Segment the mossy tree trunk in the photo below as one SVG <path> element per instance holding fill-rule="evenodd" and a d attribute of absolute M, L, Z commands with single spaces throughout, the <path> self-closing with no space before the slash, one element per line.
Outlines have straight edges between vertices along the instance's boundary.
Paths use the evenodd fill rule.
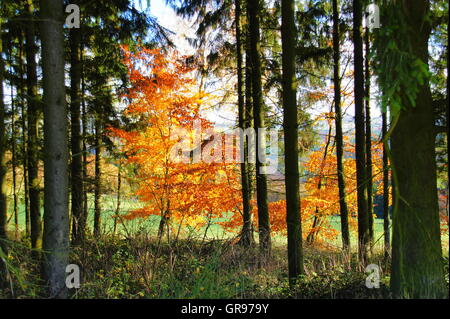
<path fill-rule="evenodd" d="M 405 298 L 440 298 L 448 295 L 444 283 L 442 254 L 438 206 L 436 164 L 434 118 L 431 93 L 429 83 L 426 81 L 422 83 L 416 83 L 418 89 L 414 107 L 407 96 L 401 96 L 401 109 L 396 126 L 393 130 L 391 143 L 396 192 L 398 199 L 393 218 L 393 248 L 391 276 L 391 289 L 396 297 Z M 429 12 L 429 1 L 423 0 L 417 0 L 413 2 L 407 1 L 402 2 L 398 9 L 402 10 L 401 14 L 405 17 L 407 39 L 394 37 L 394 41 L 408 41 L 411 45 L 411 53 L 421 61 L 428 62 L 428 41 L 431 30 L 430 26 L 425 18 Z"/>
<path fill-rule="evenodd" d="M 385 140 L 383 146 L 383 220 L 384 242 L 384 254 L 385 260 L 389 260 L 391 250 L 390 237 L 390 217 L 389 194 L 389 165 L 388 160 L 387 145 L 388 141 Z M 382 112 L 382 133 L 384 139 L 387 135 L 387 128 L 388 124 L 387 119 L 387 112 Z"/>

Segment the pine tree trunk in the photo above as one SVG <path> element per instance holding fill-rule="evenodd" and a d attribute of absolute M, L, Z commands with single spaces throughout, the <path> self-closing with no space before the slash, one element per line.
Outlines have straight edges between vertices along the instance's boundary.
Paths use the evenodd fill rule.
<path fill-rule="evenodd" d="M 80 91 L 81 98 L 82 116 L 81 114 L 82 128 L 82 165 L 83 187 L 83 218 L 85 227 L 84 234 L 85 234 L 87 230 L 88 210 L 88 194 L 87 190 L 86 183 L 88 177 L 87 168 L 87 117 L 85 95 L 85 78 L 84 71 L 83 54 L 83 50 L 80 50 L 81 72 L 81 93 Z M 82 39 L 81 45 L 82 49 L 84 46 L 83 41 Z"/>
<path fill-rule="evenodd" d="M 7 139 L 5 127 L 6 122 L 3 85 L 4 77 L 4 64 L 3 57 L 0 53 L 0 249 L 6 252 L 7 228 L 8 200 L 8 193 L 6 180 L 7 166 L 6 152 L 7 150 Z M 0 282 L 4 277 L 4 273 L 3 264 L 0 257 Z M 2 52 L 2 38 L 0 33 L 0 52 Z M 2 26 L 2 19 L 0 16 L 0 26 Z"/>
<path fill-rule="evenodd" d="M 98 238 L 101 234 L 101 206 L 102 172 L 101 161 L 102 143 L 101 134 L 102 130 L 102 126 L 100 118 L 101 114 L 97 114 L 95 122 L 95 175 L 94 186 L 94 237 Z"/>
<path fill-rule="evenodd" d="M 4 63 L 2 54 L 0 54 L 0 251 L 7 256 L 8 252 L 7 242 L 8 238 L 7 233 L 8 205 L 6 176 L 7 170 L 7 160 L 6 158 L 7 142 L 5 126 L 5 110 L 3 86 L 4 76 Z M 8 271 L 4 258 L 0 258 L 0 288 L 7 287 L 8 279 Z M 3 52 L 2 41 L 2 36 L 0 32 L 0 52 Z M 0 15 L 0 30 L 2 30 L 2 23 L 3 18 Z"/>
<path fill-rule="evenodd" d="M 342 122 L 341 95 L 340 61 L 339 16 L 337 0 L 333 0 L 333 51 L 334 97 L 335 115 L 336 135 L 335 139 L 336 143 L 337 170 L 339 195 L 341 227 L 341 233 L 343 245 L 343 249 L 346 251 L 350 251 L 350 238 L 348 220 L 348 208 L 346 198 L 346 189 L 344 175 L 343 157 L 344 157 L 343 135 Z"/>
<path fill-rule="evenodd" d="M 428 81 L 422 84 L 416 83 L 418 89 L 414 107 L 406 96 L 402 96 L 402 108 L 396 125 L 393 130 L 391 143 L 393 163 L 393 171 L 396 176 L 396 194 L 400 199 L 394 210 L 393 223 L 391 286 L 394 296 L 402 298 L 439 298 L 448 297 L 448 291 L 445 287 L 444 281 L 437 187 L 434 118 L 431 93 Z M 394 38 L 396 42 L 409 41 L 412 54 L 423 62 L 428 63 L 428 43 L 431 27 L 425 18 L 429 13 L 429 1 L 423 0 L 417 0 L 413 2 L 402 2 L 393 8 L 405 17 L 407 34 L 406 38 Z M 402 44 L 396 43 L 401 48 Z"/>
<path fill-rule="evenodd" d="M 389 142 L 385 140 L 383 146 L 383 219 L 384 241 L 384 252 L 385 260 L 389 260 L 391 248 L 390 245 L 390 220 L 389 197 L 389 169 L 387 149 L 387 144 Z M 387 111 L 382 113 L 382 130 L 383 140 L 386 136 L 387 132 Z"/>
<path fill-rule="evenodd" d="M 446 109 L 447 131 L 447 162 L 449 166 L 450 164 L 450 109 L 450 84 L 449 79 L 450 69 L 449 64 L 450 64 L 449 60 L 450 56 L 449 57 L 450 43 L 450 37 L 448 36 L 450 31 L 450 20 L 447 23 L 447 82 L 446 86 L 447 92 L 447 105 Z M 447 165 L 447 195 L 450 201 L 450 167 Z M 450 217 L 450 205 L 448 205 L 447 217 Z M 448 223 L 447 227 L 449 227 L 449 219 Z"/>
<path fill-rule="evenodd" d="M 28 157 L 27 162 L 30 208 L 30 220 L 31 242 L 32 248 L 41 248 L 42 244 L 42 225 L 40 209 L 40 189 L 38 172 L 39 168 L 39 151 L 38 128 L 38 122 L 40 110 L 38 99 L 36 66 L 36 42 L 35 29 L 33 21 L 33 12 L 32 1 L 28 0 L 26 5 L 27 11 L 27 15 L 30 20 L 26 25 L 26 54 L 27 76 L 27 98 L 28 110 L 27 115 L 28 123 L 28 144 L 27 151 Z"/>
<path fill-rule="evenodd" d="M 21 110 L 21 117 L 22 139 L 22 156 L 23 154 L 22 162 L 24 189 L 24 199 L 25 219 L 25 223 L 26 237 L 30 236 L 31 232 L 29 202 L 29 195 L 28 172 L 28 166 L 27 127 L 27 115 L 25 109 L 25 96 L 24 92 L 25 82 L 24 78 L 23 51 L 23 37 L 21 32 L 19 38 L 19 61 L 18 63 L 19 67 L 20 84 L 18 87 L 18 93 L 20 98 Z"/>
<path fill-rule="evenodd" d="M 71 28 L 69 38 L 70 46 L 70 59 L 71 67 L 70 71 L 71 85 L 70 93 L 71 99 L 70 109 L 71 115 L 71 151 L 72 155 L 71 166 L 71 199 L 72 221 L 72 240 L 74 244 L 79 244 L 84 241 L 85 227 L 85 221 L 83 211 L 83 177 L 82 154 L 82 143 L 80 123 L 80 96 L 81 74 L 80 48 L 81 40 L 81 29 Z"/>
<path fill-rule="evenodd" d="M 283 112 L 283 121 L 285 152 L 285 179 L 286 201 L 286 215 L 288 246 L 288 257 L 289 279 L 290 285 L 295 284 L 297 277 L 304 273 L 303 264 L 302 235 L 300 212 L 299 178 L 298 151 L 298 122 L 296 92 L 296 74 L 295 70 L 296 54 L 296 29 L 294 17 L 295 8 L 293 0 L 282 0 L 281 6 L 282 12 L 281 37 L 282 39 L 282 68 Z"/>
<path fill-rule="evenodd" d="M 362 9 L 362 0 L 353 0 L 353 30 L 354 52 L 354 63 L 355 73 L 354 78 L 355 112 L 355 141 L 356 147 L 357 193 L 358 219 L 358 244 L 359 258 L 362 263 L 365 263 L 367 259 L 367 247 L 369 239 L 369 228 L 367 200 L 366 166 L 365 155 L 365 127 L 364 104 L 364 70 L 363 47 L 363 43 L 361 35 Z"/>
<path fill-rule="evenodd" d="M 46 156 L 44 163 L 44 234 L 43 238 L 44 258 L 43 270 L 44 280 L 48 285 L 49 298 L 67 298 L 66 277 L 66 267 L 69 262 L 69 220 L 68 197 L 68 141 L 64 67 L 63 1 L 59 0 L 42 0 L 41 5 L 41 14 L 42 20 L 41 24 L 43 71 L 44 110 L 44 149 Z"/>
<path fill-rule="evenodd" d="M 252 92 L 253 106 L 254 122 L 256 133 L 256 181 L 257 201 L 258 213 L 259 241 L 261 252 L 267 257 L 270 253 L 271 248 L 270 227 L 267 192 L 267 179 L 264 171 L 265 143 L 265 136 L 258 133 L 259 129 L 265 129 L 265 115 L 262 95 L 260 49 L 260 24 L 259 20 L 260 10 L 260 5 L 259 0 L 248 0 L 249 28 L 250 36 L 250 53 L 252 73 Z"/>
<path fill-rule="evenodd" d="M 19 231 L 18 210 L 17 184 L 17 174 L 16 169 L 17 165 L 16 146 L 16 139 L 15 118 L 16 114 L 15 107 L 15 99 L 14 94 L 13 85 L 11 85 L 11 114 L 12 112 L 11 119 L 11 131 L 12 159 L 11 164 L 12 164 L 13 200 L 13 212 L 14 216 L 15 236 L 16 240 L 19 239 Z M 11 66 L 12 64 L 12 56 L 11 57 Z M 12 51 L 11 54 L 12 55 Z"/>
<path fill-rule="evenodd" d="M 250 46 L 250 37 L 247 23 L 245 42 L 245 110 L 244 108 L 245 114 L 246 127 L 251 129 L 254 131 L 253 111 L 252 88 L 252 76 L 251 69 Z M 247 166 L 247 173 L 249 201 L 253 200 L 254 188 L 255 185 L 254 180 L 254 176 L 255 168 L 254 161 L 249 157 L 253 154 L 247 152 L 247 157 L 248 161 Z M 254 207 L 250 207 L 250 215 L 246 217 L 247 224 L 249 228 L 251 242 L 254 243 L 254 237 L 253 216 L 252 211 Z M 247 137 L 247 143 L 252 142 Z M 256 141 L 252 141 L 253 144 Z M 247 146 L 247 150 L 248 152 L 248 144 Z"/>
<path fill-rule="evenodd" d="M 243 65 L 243 47 L 242 43 L 241 12 L 241 0 L 235 0 L 235 21 L 236 43 L 237 75 L 238 114 L 239 128 L 243 131 L 248 127 L 247 124 L 244 96 Z M 243 206 L 243 228 L 241 234 L 240 243 L 245 246 L 250 246 L 252 243 L 251 215 L 250 196 L 248 174 L 248 150 L 247 148 L 248 142 L 245 136 L 243 136 L 240 142 L 241 148 L 240 152 L 243 152 L 243 160 L 240 165 L 241 171 L 242 200 Z"/>
<path fill-rule="evenodd" d="M 366 160 L 366 166 L 367 188 L 368 210 L 369 239 L 371 246 L 374 239 L 374 228 L 373 205 L 373 178 L 372 153 L 371 126 L 370 103 L 370 63 L 369 59 L 370 49 L 370 45 L 369 30 L 367 26 L 365 29 L 364 41 L 365 43 L 365 116 Z"/>

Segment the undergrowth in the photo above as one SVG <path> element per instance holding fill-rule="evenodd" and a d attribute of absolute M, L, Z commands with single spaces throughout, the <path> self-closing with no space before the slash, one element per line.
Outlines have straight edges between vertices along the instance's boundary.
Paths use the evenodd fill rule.
<path fill-rule="evenodd" d="M 72 249 L 70 262 L 81 266 L 81 288 L 71 291 L 71 298 L 212 298 L 298 298 L 302 299 L 317 298 L 337 299 L 344 298 L 391 298 L 389 290 L 389 264 L 385 262 L 382 255 L 373 254 L 369 263 L 379 264 L 381 281 L 379 288 L 370 289 L 366 287 L 365 282 L 367 275 L 354 255 L 346 255 L 339 251 L 310 246 L 304 247 L 305 265 L 305 274 L 299 277 L 294 287 L 288 284 L 285 246 L 274 246 L 269 259 L 261 259 L 257 247 L 241 247 L 232 240 L 179 240 L 175 242 L 160 241 L 146 235 L 137 235 L 130 238 L 124 239 L 105 237 L 98 241 L 89 237 L 83 245 Z M 0 298 L 40 298 L 39 282 L 40 274 L 39 261 L 25 243 L 12 243 L 7 258 L 9 273 L 9 285 L 0 291 Z M 446 279 L 448 285 L 448 257 L 444 263 L 447 272 Z"/>

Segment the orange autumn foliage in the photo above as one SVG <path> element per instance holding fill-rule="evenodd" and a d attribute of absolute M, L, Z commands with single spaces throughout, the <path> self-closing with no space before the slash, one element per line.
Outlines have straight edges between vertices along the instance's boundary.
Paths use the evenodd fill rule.
<path fill-rule="evenodd" d="M 168 218 L 169 224 L 173 222 L 196 227 L 202 226 L 211 218 L 222 217 L 223 212 L 234 212 L 238 210 L 240 196 L 238 179 L 236 173 L 236 165 L 217 163 L 182 163 L 172 160 L 173 150 L 181 138 L 172 134 L 181 128 L 192 133 L 193 122 L 199 120 L 203 129 L 211 128 L 211 124 L 201 116 L 200 108 L 207 96 L 199 91 L 195 81 L 190 74 L 190 70 L 175 53 L 166 56 L 157 50 L 142 49 L 135 54 L 124 48 L 125 62 L 129 69 L 131 87 L 126 97 L 130 101 L 124 113 L 137 128 L 131 130 L 110 128 L 112 134 L 120 140 L 122 150 L 127 156 L 127 163 L 135 166 L 139 185 L 136 195 L 146 205 L 142 208 L 132 211 L 123 218 L 128 219 L 155 215 Z"/>
<path fill-rule="evenodd" d="M 337 166 L 335 150 L 331 142 L 328 148 L 326 157 L 324 157 L 326 141 L 319 149 L 309 154 L 307 161 L 303 164 L 308 176 L 303 183 L 305 193 L 301 197 L 301 216 L 303 237 L 306 239 L 308 235 L 314 233 L 316 241 L 335 240 L 339 232 L 333 226 L 329 217 L 339 214 L 340 209 L 339 202 L 339 194 L 337 176 Z M 344 163 L 344 170 L 347 194 L 346 198 L 349 211 L 349 223 L 351 231 L 357 232 L 357 208 L 356 175 L 355 148 L 349 141 L 349 137 L 344 137 L 344 148 L 345 154 Z M 285 200 L 269 203 L 271 232 L 286 235 L 286 205 Z M 374 139 L 372 151 L 373 159 L 373 172 L 374 194 L 382 194 L 383 187 L 382 144 Z M 237 231 L 242 225 L 242 217 L 238 214 L 234 214 L 230 220 L 220 223 L 227 231 Z M 254 215 L 257 216 L 256 202 L 252 205 Z M 254 217 L 254 226 L 257 230 L 257 217 Z"/>

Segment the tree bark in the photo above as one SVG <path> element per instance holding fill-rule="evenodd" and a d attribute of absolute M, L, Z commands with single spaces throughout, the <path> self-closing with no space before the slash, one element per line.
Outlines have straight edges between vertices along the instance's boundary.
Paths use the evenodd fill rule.
<path fill-rule="evenodd" d="M 44 234 L 43 240 L 44 256 L 43 270 L 44 279 L 48 286 L 48 293 L 50 298 L 67 298 L 67 290 L 65 282 L 66 276 L 66 267 L 69 261 L 69 220 L 68 197 L 68 161 L 69 157 L 68 150 L 67 113 L 66 106 L 64 66 L 63 5 L 62 0 L 44 0 L 40 2 L 42 20 L 41 24 L 43 71 L 44 107 L 44 149 L 46 156 L 44 163 Z"/>
<path fill-rule="evenodd" d="M 385 260 L 389 260 L 391 248 L 390 245 L 390 220 L 389 197 L 389 165 L 388 160 L 387 147 L 389 142 L 386 140 L 384 140 L 383 149 L 383 219 L 384 241 L 384 252 Z M 385 139 L 387 134 L 387 111 L 382 113 L 382 131 L 383 139 Z"/>
<path fill-rule="evenodd" d="M 348 220 L 348 208 L 346 198 L 346 189 L 344 175 L 343 157 L 344 157 L 343 135 L 342 122 L 341 93 L 340 62 L 339 15 L 337 0 L 333 0 L 333 59 L 334 103 L 335 107 L 336 143 L 337 168 L 339 197 L 340 210 L 341 228 L 341 233 L 343 245 L 343 249 L 346 251 L 350 251 L 350 238 Z"/>
<path fill-rule="evenodd" d="M 16 169 L 17 165 L 16 146 L 16 139 L 15 118 L 16 114 L 14 90 L 11 82 L 11 98 L 10 96 L 11 102 L 11 134 L 12 160 L 11 164 L 12 164 L 13 200 L 13 212 L 14 216 L 15 236 L 16 240 L 19 239 L 19 230 L 18 211 L 18 207 L 17 184 L 17 174 Z M 12 52 L 10 52 L 11 59 L 10 63 L 12 66 Z"/>
<path fill-rule="evenodd" d="M 304 273 L 303 262 L 302 237 L 300 210 L 299 182 L 298 147 L 298 120 L 296 94 L 296 84 L 297 82 L 295 69 L 296 45 L 296 29 L 294 17 L 295 9 L 293 0 L 282 0 L 281 6 L 282 14 L 281 34 L 282 42 L 282 68 L 283 112 L 283 120 L 285 151 L 285 179 L 286 201 L 286 215 L 288 246 L 288 257 L 289 281 L 291 285 L 295 284 L 297 277 Z"/>
<path fill-rule="evenodd" d="M 100 117 L 103 115 L 97 113 L 95 123 L 95 175 L 94 186 L 94 237 L 98 238 L 101 234 L 101 206 L 102 172 L 101 162 L 102 142 L 101 135 L 102 129 L 102 125 Z"/>
<path fill-rule="evenodd" d="M 85 223 L 85 228 L 84 232 L 88 231 L 87 230 L 88 208 L 88 194 L 87 190 L 86 183 L 88 177 L 87 168 L 88 163 L 87 162 L 87 132 L 88 134 L 87 125 L 87 116 L 85 94 L 85 76 L 84 67 L 83 50 L 80 50 L 81 74 L 81 93 L 80 91 L 82 113 L 81 117 L 82 125 L 82 165 L 83 187 L 83 219 Z M 83 39 L 81 42 L 81 48 L 84 48 Z"/>
<path fill-rule="evenodd" d="M 365 148 L 365 127 L 364 104 L 364 70 L 363 47 L 363 43 L 361 35 L 362 9 L 362 0 L 353 0 L 353 30 L 354 52 L 354 67 L 355 71 L 354 80 L 355 118 L 356 170 L 357 168 L 357 195 L 358 217 L 358 246 L 359 258 L 362 263 L 365 263 L 367 259 L 367 248 L 369 237 L 368 218 L 367 195 Z"/>
<path fill-rule="evenodd" d="M 7 230 L 8 198 L 8 192 L 6 179 L 7 167 L 6 150 L 7 152 L 7 140 L 5 126 L 6 122 L 5 114 L 4 93 L 3 89 L 4 73 L 4 63 L 2 54 L 0 54 L 0 248 L 6 251 Z M 3 265 L 0 269 L 0 280 L 3 278 Z M 0 52 L 2 52 L 2 38 L 0 33 Z M 0 18 L 0 26 L 1 28 L 3 18 Z"/>
<path fill-rule="evenodd" d="M 445 287 L 444 281 L 437 188 L 434 118 L 431 93 L 428 81 L 421 83 L 416 83 L 418 89 L 414 107 L 406 96 L 401 96 L 401 109 L 397 123 L 393 130 L 391 143 L 396 192 L 398 206 L 394 208 L 393 225 L 393 237 L 392 241 L 393 249 L 391 273 L 391 288 L 395 297 L 406 298 L 442 298 L 448 296 L 448 291 Z M 400 44 L 409 41 L 412 55 L 424 62 L 428 63 L 428 41 L 431 30 L 429 23 L 425 18 L 429 12 L 429 1 L 423 0 L 419 0 L 412 2 L 404 1 L 391 8 L 404 16 L 406 23 L 406 38 L 393 37 L 399 48 L 404 47 Z"/>
<path fill-rule="evenodd" d="M 115 215 L 116 215 L 114 219 L 113 236 L 115 236 L 117 227 L 117 220 L 120 213 L 121 203 L 121 190 L 122 180 L 121 176 L 122 162 L 120 158 L 119 160 L 118 170 L 117 177 L 117 202 Z"/>
<path fill-rule="evenodd" d="M 71 67 L 70 72 L 71 84 L 70 93 L 71 101 L 70 105 L 71 119 L 71 151 L 72 155 L 71 160 L 71 200 L 72 222 L 72 240 L 74 244 L 79 244 L 83 242 L 84 238 L 86 223 L 83 211 L 83 177 L 82 154 L 82 143 L 80 123 L 80 96 L 81 74 L 80 48 L 81 42 L 81 29 L 72 28 L 69 35 L 70 49 L 70 59 Z"/>
<path fill-rule="evenodd" d="M 28 133 L 27 162 L 30 208 L 30 220 L 31 242 L 32 248 L 41 248 L 42 244 L 42 225 L 40 209 L 40 186 L 38 173 L 39 167 L 39 152 L 38 123 L 40 108 L 38 98 L 37 86 L 36 43 L 35 28 L 33 18 L 33 9 L 31 0 L 27 0 L 26 8 L 27 12 L 27 16 L 30 20 L 26 25 L 26 43 L 25 47 L 26 51 L 27 79 L 27 98 L 28 110 L 27 114 L 28 126 Z"/>
<path fill-rule="evenodd" d="M 24 87 L 25 87 L 23 58 L 24 60 L 23 51 L 23 37 L 21 32 L 19 38 L 19 58 L 18 67 L 20 80 L 20 84 L 18 87 L 18 94 L 20 98 L 21 114 L 22 141 L 23 150 L 22 154 L 23 154 L 22 163 L 24 187 L 24 199 L 25 219 L 25 223 L 26 237 L 30 236 L 31 232 L 29 201 L 28 167 L 28 162 L 27 131 L 27 116 L 25 108 Z"/>
<path fill-rule="evenodd" d="M 372 147 L 371 126 L 370 103 L 370 60 L 369 62 L 370 44 L 369 29 L 366 25 L 364 37 L 365 47 L 365 86 L 365 129 L 366 147 L 366 166 L 367 174 L 366 172 L 367 182 L 367 197 L 369 237 L 370 244 L 372 245 L 374 238 L 374 228 L 373 205 L 373 176 L 372 153 L 371 149 Z"/>
<path fill-rule="evenodd" d="M 243 226 L 241 234 L 240 243 L 244 246 L 250 246 L 253 242 L 252 233 L 250 195 L 248 169 L 248 150 L 247 148 L 248 142 L 246 137 L 242 135 L 240 143 L 241 148 L 240 152 L 243 152 L 243 160 L 240 165 L 241 171 L 242 200 L 243 206 Z M 236 43 L 237 75 L 238 116 L 239 128 L 243 131 L 248 127 L 247 123 L 244 96 L 243 65 L 243 54 L 242 35 L 241 18 L 242 20 L 241 11 L 241 0 L 235 0 L 235 21 Z"/>
<path fill-rule="evenodd" d="M 257 199 L 258 215 L 259 241 L 261 252 L 266 256 L 270 255 L 271 246 L 270 227 L 267 192 L 267 179 L 264 170 L 265 144 L 265 138 L 264 134 L 259 134 L 258 131 L 265 128 L 265 118 L 262 94 L 260 50 L 260 25 L 259 16 L 261 10 L 259 0 L 248 0 L 247 4 L 247 8 L 249 16 L 250 44 L 250 53 L 252 73 L 252 94 L 253 106 L 254 122 L 256 133 L 256 181 Z"/>

